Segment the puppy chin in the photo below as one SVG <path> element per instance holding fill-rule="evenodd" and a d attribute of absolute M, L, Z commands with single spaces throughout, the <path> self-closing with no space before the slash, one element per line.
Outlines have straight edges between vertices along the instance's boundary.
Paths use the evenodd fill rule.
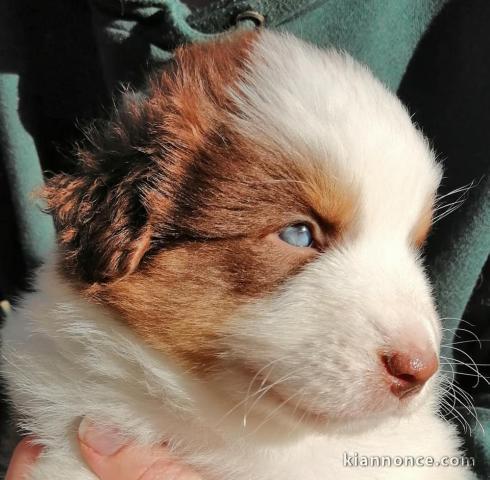
<path fill-rule="evenodd" d="M 386 408 L 382 411 L 375 411 L 369 412 L 365 411 L 351 412 L 347 415 L 343 417 L 330 416 L 326 415 L 322 416 L 317 416 L 310 421 L 306 420 L 304 423 L 303 428 L 320 435 L 331 435 L 354 436 L 371 431 L 382 426 L 386 423 L 408 418 L 418 410 L 423 403 L 427 400 L 422 398 L 409 401 L 399 401 L 398 405 L 394 405 Z"/>
<path fill-rule="evenodd" d="M 349 416 L 338 420 L 334 418 L 331 422 L 320 425 L 317 431 L 324 434 L 354 435 L 372 430 L 379 427 L 388 422 L 392 423 L 398 421 L 402 422 L 422 410 L 437 410 L 437 386 L 439 382 L 439 378 L 434 378 L 427 383 L 420 392 L 407 398 L 399 399 L 391 395 L 385 394 L 385 402 L 372 398 L 373 409 L 369 411 L 368 409 L 360 410 L 357 412 L 349 412 Z"/>

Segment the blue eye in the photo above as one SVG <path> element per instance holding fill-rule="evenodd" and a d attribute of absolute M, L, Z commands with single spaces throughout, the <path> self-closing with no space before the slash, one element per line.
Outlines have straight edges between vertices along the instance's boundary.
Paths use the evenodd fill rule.
<path fill-rule="evenodd" d="M 313 236 L 311 230 L 308 225 L 304 224 L 297 224 L 286 227 L 279 233 L 279 237 L 285 242 L 293 246 L 302 248 L 311 247 L 313 243 Z"/>

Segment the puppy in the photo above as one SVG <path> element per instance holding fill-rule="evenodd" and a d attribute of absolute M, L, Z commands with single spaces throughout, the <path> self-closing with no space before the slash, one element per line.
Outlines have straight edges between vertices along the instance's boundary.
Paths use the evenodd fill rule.
<path fill-rule="evenodd" d="M 209 480 L 473 479 L 467 467 L 391 465 L 356 466 L 355 458 L 429 458 L 461 457 L 455 429 L 438 417 L 438 353 L 441 331 L 419 252 L 427 236 L 441 171 L 424 136 L 414 127 L 405 108 L 370 72 L 343 52 L 323 51 L 286 35 L 266 31 L 236 34 L 217 42 L 184 47 L 177 51 L 172 69 L 152 75 L 143 94 L 126 93 L 111 120 L 89 132 L 87 143 L 78 150 L 80 165 L 73 175 L 60 174 L 49 180 L 43 193 L 58 230 L 58 248 L 36 277 L 35 292 L 26 297 L 3 330 L 3 372 L 23 430 L 32 433 L 46 447 L 29 480 L 94 480 L 77 453 L 76 432 L 82 416 L 115 427 L 141 444 L 167 443 L 175 454 Z"/>

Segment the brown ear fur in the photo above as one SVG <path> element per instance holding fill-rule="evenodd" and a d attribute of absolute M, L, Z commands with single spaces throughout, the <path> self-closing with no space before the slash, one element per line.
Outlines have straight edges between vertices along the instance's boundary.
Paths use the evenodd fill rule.
<path fill-rule="evenodd" d="M 63 268 L 66 273 L 88 283 L 112 281 L 132 272 L 136 267 L 149 245 L 149 234 L 144 228 L 146 214 L 143 210 L 139 211 L 132 202 L 131 198 L 138 195 L 121 185 L 115 185 L 112 189 L 106 186 L 103 179 L 61 174 L 49 180 L 42 193 L 48 204 L 47 211 L 53 215 L 61 251 Z"/>
<path fill-rule="evenodd" d="M 209 130 L 217 127 L 221 112 L 233 108 L 225 90 L 235 79 L 255 34 L 251 32 L 234 35 L 214 43 L 193 45 L 175 51 L 175 63 L 171 69 L 154 73 L 148 80 L 147 95 L 126 93 L 109 121 L 99 124 L 88 132 L 86 143 L 78 150 L 79 168 L 73 175 L 58 175 L 47 182 L 43 195 L 47 203 L 47 211 L 53 214 L 62 255 L 61 262 L 64 271 L 72 278 L 89 284 L 112 282 L 134 271 L 147 251 L 175 242 L 179 232 L 179 219 L 171 217 L 175 206 L 186 194 L 180 186 L 192 172 L 194 157 L 203 149 Z"/>
<path fill-rule="evenodd" d="M 122 108 L 114 114 L 114 118 L 99 128 L 94 127 L 87 134 L 88 140 L 92 145 L 90 151 L 83 147 L 78 150 L 79 168 L 73 175 L 59 174 L 48 180 L 41 194 L 47 204 L 47 212 L 53 215 L 62 257 L 61 262 L 63 269 L 70 276 L 87 283 L 114 281 L 132 272 L 137 266 L 150 244 L 151 233 L 148 226 L 148 215 L 145 209 L 144 195 L 149 188 L 148 173 L 150 161 L 144 152 L 135 149 L 133 145 L 140 145 L 144 139 L 135 137 L 142 134 L 134 128 L 142 122 L 143 109 L 139 110 L 137 98 L 128 95 Z"/>

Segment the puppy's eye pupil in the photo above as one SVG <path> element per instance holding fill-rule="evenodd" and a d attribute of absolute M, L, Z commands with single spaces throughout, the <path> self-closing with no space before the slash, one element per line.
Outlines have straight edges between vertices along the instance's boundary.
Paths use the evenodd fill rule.
<path fill-rule="evenodd" d="M 279 237 L 285 242 L 293 246 L 304 248 L 311 247 L 313 243 L 313 236 L 311 230 L 309 226 L 305 224 L 294 224 L 296 225 L 291 225 L 282 230 L 279 234 Z"/>

